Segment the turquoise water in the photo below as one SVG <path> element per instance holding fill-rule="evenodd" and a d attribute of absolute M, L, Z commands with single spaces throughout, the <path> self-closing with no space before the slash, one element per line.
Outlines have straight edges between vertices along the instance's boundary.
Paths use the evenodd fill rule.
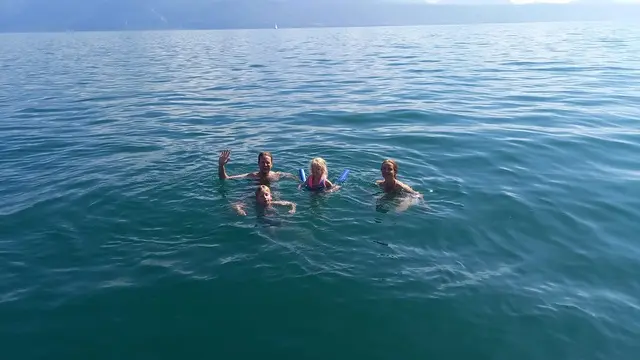
<path fill-rule="evenodd" d="M 348 29 L 40 34 L 0 34 L 0 346 L 4 359 L 167 359 L 183 358 L 286 359 L 635 359 L 640 352 L 640 216 L 640 56 L 640 28 L 608 23 L 537 24 Z M 329 195 L 298 191 L 293 179 L 272 184 L 275 197 L 299 204 L 295 215 L 281 211 L 272 223 L 260 222 L 251 208 L 247 217 L 236 216 L 229 204 L 250 200 L 255 185 L 247 181 L 218 181 L 216 168 L 219 151 L 231 148 L 230 175 L 256 170 L 259 151 L 273 151 L 274 169 L 294 173 L 316 155 L 326 158 L 333 179 L 346 167 L 352 172 L 343 190 Z M 400 179 L 424 194 L 424 201 L 396 213 L 397 199 L 384 199 L 374 185 L 382 159 L 397 159 Z"/>

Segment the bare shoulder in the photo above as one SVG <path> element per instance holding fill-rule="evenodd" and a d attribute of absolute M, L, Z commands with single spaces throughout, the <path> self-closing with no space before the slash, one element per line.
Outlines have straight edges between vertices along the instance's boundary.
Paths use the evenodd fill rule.
<path fill-rule="evenodd" d="M 382 186 L 384 184 L 385 180 L 376 180 L 376 182 L 375 182 L 378 186 Z"/>
<path fill-rule="evenodd" d="M 414 194 L 418 194 L 418 192 L 413 189 L 408 185 L 404 183 L 398 181 L 397 184 L 398 187 L 402 190 L 409 193 Z"/>

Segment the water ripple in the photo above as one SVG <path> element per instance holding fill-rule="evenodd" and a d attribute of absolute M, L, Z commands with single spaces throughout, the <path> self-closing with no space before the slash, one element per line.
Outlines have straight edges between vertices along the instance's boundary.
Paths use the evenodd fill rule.
<path fill-rule="evenodd" d="M 122 339 L 109 318 L 144 334 L 153 303 L 160 312 L 216 323 L 223 311 L 255 325 L 275 313 L 292 313 L 290 323 L 347 338 L 369 324 L 407 346 L 394 346 L 394 357 L 414 358 L 418 353 L 448 358 L 434 349 L 456 337 L 481 358 L 512 358 L 527 353 L 531 359 L 633 358 L 640 333 L 638 265 L 639 245 L 633 241 L 640 231 L 640 180 L 637 79 L 640 75 L 635 42 L 640 30 L 609 24 L 573 24 L 525 25 L 265 31 L 46 34 L 17 34 L 0 37 L 0 64 L 0 100 L 4 115 L 0 127 L 0 312 L 0 331 L 9 341 L 26 336 L 41 342 L 42 355 L 53 349 L 65 355 L 73 354 L 56 335 L 94 326 L 89 313 L 102 318 L 106 339 Z M 275 197 L 298 203 L 298 213 L 258 219 L 251 205 L 255 184 L 249 181 L 217 181 L 217 152 L 228 147 L 234 152 L 227 169 L 232 175 L 255 170 L 258 151 L 272 150 L 275 169 L 295 174 L 317 155 L 328 160 L 331 179 L 348 167 L 352 172 L 343 190 L 333 194 L 314 194 L 296 189 L 297 181 L 287 179 L 272 185 Z M 397 159 L 400 178 L 425 195 L 404 212 L 397 212 L 402 199 L 385 198 L 374 185 L 383 158 Z M 230 204 L 241 201 L 249 205 L 248 217 L 235 216 Z M 297 338 L 309 348 L 322 348 L 325 344 Z M 360 317 L 356 325 L 327 319 Z M 367 335 L 366 343 L 385 342 L 375 334 Z M 283 321 L 268 321 L 281 333 Z M 255 332 L 237 338 L 257 339 Z"/>

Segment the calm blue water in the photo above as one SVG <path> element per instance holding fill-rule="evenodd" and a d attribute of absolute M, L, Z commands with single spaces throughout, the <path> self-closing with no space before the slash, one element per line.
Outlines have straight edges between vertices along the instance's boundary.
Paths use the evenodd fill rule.
<path fill-rule="evenodd" d="M 175 32 L 28 34 L 0 34 L 0 347 L 3 359 L 165 359 L 188 358 L 281 359 L 636 359 L 640 351 L 640 108 L 640 28 L 628 24 L 570 23 L 396 28 Z M 276 198 L 297 202 L 297 214 L 278 213 L 272 224 L 261 222 L 250 207 L 248 217 L 237 217 L 229 205 L 238 201 L 250 202 L 255 185 L 246 181 L 218 181 L 216 168 L 219 151 L 231 148 L 230 175 L 256 170 L 258 151 L 272 151 L 275 170 L 294 173 L 316 155 L 326 158 L 333 179 L 345 168 L 353 170 L 344 188 L 335 194 L 314 195 L 298 190 L 293 179 L 272 184 Z M 425 196 L 403 213 L 394 211 L 400 199 L 387 199 L 373 186 L 384 158 L 397 159 L 400 178 Z"/>

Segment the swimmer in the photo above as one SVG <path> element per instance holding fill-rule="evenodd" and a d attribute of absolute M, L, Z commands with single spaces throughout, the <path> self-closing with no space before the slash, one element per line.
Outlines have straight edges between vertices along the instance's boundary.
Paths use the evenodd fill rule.
<path fill-rule="evenodd" d="M 386 193 L 392 193 L 405 192 L 414 195 L 418 196 L 422 196 L 420 193 L 414 190 L 409 186 L 403 183 L 397 179 L 398 166 L 396 162 L 390 159 L 383 160 L 381 167 L 381 172 L 383 179 L 376 181 L 376 184 L 382 188 Z"/>
<path fill-rule="evenodd" d="M 289 214 L 294 214 L 296 211 L 296 204 L 292 202 L 286 201 L 277 201 L 273 200 L 270 188 L 264 185 L 260 185 L 256 190 L 255 195 L 256 204 L 258 208 L 259 212 L 263 213 L 268 210 L 271 211 L 275 210 L 274 205 L 285 206 L 290 207 Z M 237 203 L 233 205 L 233 207 L 237 214 L 242 216 L 246 216 L 247 214 L 244 208 L 244 203 Z"/>
<path fill-rule="evenodd" d="M 305 184 L 300 184 L 299 187 L 300 188 L 304 185 L 311 190 L 324 190 L 335 191 L 339 189 L 339 185 L 335 185 L 330 181 L 328 179 L 328 172 L 327 165 L 325 160 L 319 157 L 318 157 L 311 160 L 310 165 L 310 174 L 306 180 Z"/>
<path fill-rule="evenodd" d="M 381 169 L 381 173 L 384 179 L 376 181 L 376 183 L 386 194 L 399 194 L 404 193 L 409 194 L 412 196 L 403 200 L 397 208 L 396 211 L 400 212 L 409 208 L 416 197 L 421 198 L 423 197 L 423 195 L 397 179 L 398 165 L 394 160 L 387 159 L 382 162 Z"/>
<path fill-rule="evenodd" d="M 294 174 L 272 171 L 273 161 L 273 155 L 269 152 L 261 152 L 258 156 L 258 161 L 259 171 L 255 172 L 238 175 L 234 175 L 230 176 L 226 173 L 225 166 L 230 160 L 230 150 L 225 150 L 221 152 L 219 159 L 218 172 L 220 180 L 229 179 L 236 179 L 245 178 L 259 180 L 262 182 L 268 182 L 280 180 L 283 177 L 289 177 L 295 179 L 297 178 Z"/>

